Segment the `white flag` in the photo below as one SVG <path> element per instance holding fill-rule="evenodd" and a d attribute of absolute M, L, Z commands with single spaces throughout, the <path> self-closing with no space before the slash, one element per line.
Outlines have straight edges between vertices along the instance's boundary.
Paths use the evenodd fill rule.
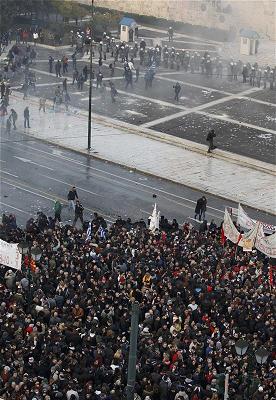
<path fill-rule="evenodd" d="M 224 234 L 228 240 L 229 239 L 232 242 L 236 244 L 239 242 L 240 237 L 240 233 L 235 226 L 233 222 L 227 209 L 225 208 L 224 220 L 223 224 L 223 228 Z"/>
<path fill-rule="evenodd" d="M 155 202 L 154 208 L 152 214 L 149 218 L 150 220 L 150 224 L 149 228 L 152 232 L 156 232 L 154 231 L 159 230 L 159 224 L 160 216 L 160 212 L 157 212 L 157 206 Z"/>

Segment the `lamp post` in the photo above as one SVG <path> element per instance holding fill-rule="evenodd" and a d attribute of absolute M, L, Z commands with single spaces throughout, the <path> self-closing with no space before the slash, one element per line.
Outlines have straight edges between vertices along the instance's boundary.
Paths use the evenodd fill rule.
<path fill-rule="evenodd" d="M 92 109 L 91 111 L 92 105 L 92 87 L 93 83 L 92 78 L 92 62 L 93 44 L 92 29 L 93 25 L 94 11 L 94 0 L 91 0 L 91 14 L 90 35 L 90 51 L 89 72 L 89 96 L 88 125 L 88 151 L 92 150 L 91 149 L 92 126 Z"/>
<path fill-rule="evenodd" d="M 269 352 L 263 347 L 260 348 L 254 353 L 253 347 L 249 343 L 242 339 L 239 339 L 235 344 L 235 350 L 238 356 L 244 356 L 248 351 L 248 369 L 247 390 L 247 398 L 250 399 L 250 387 L 252 386 L 253 382 L 253 373 L 254 365 L 256 362 L 260 365 L 263 365 L 267 361 L 269 354 Z"/>
<path fill-rule="evenodd" d="M 25 242 L 21 242 L 18 246 L 20 253 L 24 256 L 28 255 L 28 263 L 27 265 L 28 269 L 27 273 L 28 279 L 28 287 L 27 308 L 28 312 L 30 311 L 31 299 L 31 281 L 32 277 L 31 272 L 31 261 L 33 260 L 37 262 L 40 260 L 42 254 L 40 249 L 37 247 L 32 247 L 32 243 Z"/>
<path fill-rule="evenodd" d="M 132 306 L 131 326 L 130 331 L 130 338 L 129 357 L 128 361 L 127 384 L 126 392 L 127 396 L 127 400 L 133 400 L 134 396 L 136 376 L 136 371 L 137 349 L 138 334 L 139 326 L 139 314 L 140 308 L 138 302 L 134 302 Z"/>

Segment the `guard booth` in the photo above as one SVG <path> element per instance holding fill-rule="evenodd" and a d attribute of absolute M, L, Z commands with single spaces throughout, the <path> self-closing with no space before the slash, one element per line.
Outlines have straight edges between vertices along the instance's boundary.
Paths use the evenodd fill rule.
<path fill-rule="evenodd" d="M 257 54 L 258 50 L 259 41 L 260 37 L 258 33 L 255 31 L 247 29 L 241 29 L 240 32 L 240 54 L 245 55 L 252 55 Z"/>
<path fill-rule="evenodd" d="M 123 17 L 121 21 L 120 22 L 120 40 L 124 42 L 134 42 L 135 32 L 137 36 L 138 28 L 136 21 L 133 18 Z"/>

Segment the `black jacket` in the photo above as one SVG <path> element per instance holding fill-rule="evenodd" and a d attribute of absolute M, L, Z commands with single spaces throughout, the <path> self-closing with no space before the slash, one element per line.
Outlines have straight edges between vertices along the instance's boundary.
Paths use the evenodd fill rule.
<path fill-rule="evenodd" d="M 68 201 L 69 200 L 73 200 L 78 199 L 78 195 L 76 190 L 70 190 L 67 196 Z"/>
<path fill-rule="evenodd" d="M 75 209 L 75 214 L 77 215 L 81 215 L 83 214 L 83 210 L 84 210 L 82 205 L 81 203 L 77 203 Z"/>

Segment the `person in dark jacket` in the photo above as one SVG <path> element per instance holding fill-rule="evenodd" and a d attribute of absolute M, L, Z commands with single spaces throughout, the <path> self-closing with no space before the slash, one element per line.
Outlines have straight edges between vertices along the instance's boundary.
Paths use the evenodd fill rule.
<path fill-rule="evenodd" d="M 12 123 L 13 123 L 13 129 L 16 130 L 16 122 L 18 117 L 16 111 L 13 109 L 11 109 L 11 115 L 10 115 Z"/>
<path fill-rule="evenodd" d="M 78 219 L 80 219 L 80 220 L 83 226 L 84 221 L 83 220 L 83 213 L 84 209 L 82 205 L 79 200 L 76 200 L 75 211 L 75 216 L 73 224 L 73 226 L 75 226 Z"/>
<path fill-rule="evenodd" d="M 30 127 L 29 119 L 30 117 L 29 109 L 27 106 L 24 110 L 24 128 L 28 127 L 29 129 Z"/>
<path fill-rule="evenodd" d="M 195 217 L 193 218 L 197 219 L 197 215 L 199 217 L 199 221 L 201 221 L 202 211 L 203 202 L 202 197 L 199 199 L 198 199 L 196 204 L 195 211 Z"/>
<path fill-rule="evenodd" d="M 78 198 L 78 194 L 77 193 L 76 188 L 77 187 L 73 186 L 68 193 L 67 197 L 68 201 L 68 210 L 73 209 L 74 212 L 75 210 L 75 202 Z"/>
<path fill-rule="evenodd" d="M 178 103 L 179 99 L 179 94 L 181 90 L 181 86 L 178 81 L 173 87 L 175 92 L 175 96 L 174 98 Z"/>
<path fill-rule="evenodd" d="M 202 213 L 202 220 L 205 220 L 205 215 L 207 208 L 207 200 L 205 196 L 202 196 L 202 209 L 201 207 Z"/>
<path fill-rule="evenodd" d="M 208 153 L 212 153 L 210 152 L 216 148 L 216 146 L 214 146 L 214 142 L 213 141 L 215 136 L 216 138 L 216 135 L 213 129 L 211 130 L 210 130 L 207 136 L 206 141 L 210 142 L 209 143 Z"/>

